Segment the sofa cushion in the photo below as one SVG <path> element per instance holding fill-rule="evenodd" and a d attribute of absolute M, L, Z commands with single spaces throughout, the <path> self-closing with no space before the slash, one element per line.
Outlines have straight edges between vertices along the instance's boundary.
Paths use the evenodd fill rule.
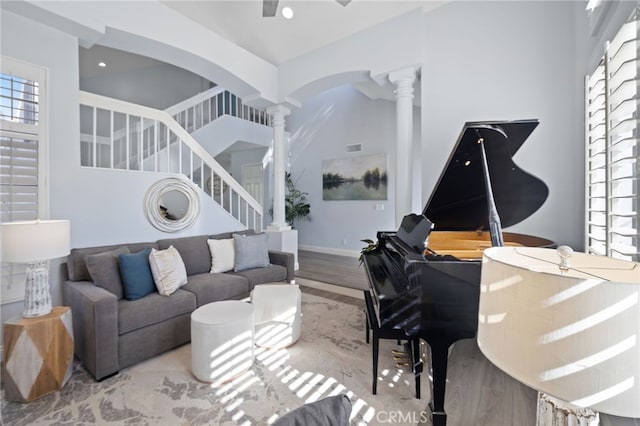
<path fill-rule="evenodd" d="M 271 282 L 287 281 L 287 271 L 286 267 L 279 265 L 270 265 L 266 267 L 249 269 L 239 272 L 234 272 L 233 274 L 245 277 L 249 280 L 250 290 L 252 290 L 255 285 Z"/>
<path fill-rule="evenodd" d="M 184 264 L 179 252 L 172 246 L 164 250 L 160 250 L 152 249 L 149 258 L 149 262 L 155 284 L 159 293 L 165 296 L 171 295 L 180 287 L 187 283 L 187 276 Z"/>
<path fill-rule="evenodd" d="M 233 270 L 235 265 L 235 249 L 234 238 L 228 239 L 210 239 L 207 241 L 211 256 L 211 266 L 210 273 L 220 273 Z"/>
<path fill-rule="evenodd" d="M 191 275 L 208 272 L 211 267 L 211 258 L 209 248 L 207 243 L 208 237 L 207 235 L 159 240 L 158 249 L 166 249 L 171 246 L 175 247 L 180 254 L 183 260 L 186 269 L 187 275 Z"/>
<path fill-rule="evenodd" d="M 118 261 L 124 292 L 124 297 L 128 300 L 137 300 L 157 290 L 150 267 L 149 260 L 149 256 L 152 250 L 150 247 L 137 253 L 123 254 L 119 254 Z"/>
<path fill-rule="evenodd" d="M 120 335 L 154 324 L 167 320 L 186 313 L 190 313 L 196 309 L 196 299 L 193 293 L 179 289 L 174 293 L 167 297 L 154 292 L 140 299 L 133 301 L 123 299 L 118 302 L 118 329 Z"/>
<path fill-rule="evenodd" d="M 230 299 L 245 295 L 249 292 L 249 283 L 247 278 L 239 275 L 226 273 L 206 273 L 202 274 L 192 275 L 188 277 L 188 283 L 181 289 L 194 293 L 196 297 L 198 306 L 217 301 Z"/>
<path fill-rule="evenodd" d="M 90 281 L 91 277 L 86 266 L 85 259 L 87 255 L 95 254 L 116 249 L 123 246 L 128 248 L 130 252 L 137 252 L 145 248 L 151 247 L 155 247 L 157 243 L 132 243 L 128 244 L 123 244 L 113 245 L 71 249 L 70 253 L 67 257 L 67 271 L 69 280 L 76 281 Z"/>
<path fill-rule="evenodd" d="M 349 426 L 352 407 L 352 405 L 349 397 L 345 393 L 328 397 L 316 401 L 305 404 L 297 408 L 275 420 L 273 426 Z"/>
<path fill-rule="evenodd" d="M 232 236 L 233 232 L 223 232 L 225 233 L 214 234 L 209 236 L 208 239 L 228 239 L 233 238 Z"/>
<path fill-rule="evenodd" d="M 233 238 L 233 234 L 236 233 L 242 235 L 254 235 L 256 234 L 255 230 L 251 229 L 246 229 L 248 230 L 240 230 L 231 232 L 227 232 L 216 234 L 211 235 L 210 234 L 209 239 L 228 239 Z"/>
<path fill-rule="evenodd" d="M 96 254 L 86 255 L 85 260 L 86 266 L 92 280 L 96 285 L 105 289 L 117 296 L 118 300 L 123 298 L 123 286 L 120 275 L 118 263 L 118 259 L 119 255 L 129 253 L 128 247 L 120 247 L 112 250 Z"/>
<path fill-rule="evenodd" d="M 233 234 L 235 245 L 235 266 L 234 271 L 237 272 L 253 268 L 270 266 L 268 251 L 268 234 L 264 233 L 255 235 L 244 235 L 235 233 Z"/>

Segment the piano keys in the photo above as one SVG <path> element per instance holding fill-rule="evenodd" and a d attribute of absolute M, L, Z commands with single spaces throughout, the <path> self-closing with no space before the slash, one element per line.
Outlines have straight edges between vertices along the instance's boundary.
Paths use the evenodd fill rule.
<path fill-rule="evenodd" d="M 376 249 L 362 254 L 371 287 L 375 312 L 379 323 L 403 329 L 409 335 L 424 339 L 431 349 L 432 397 L 429 408 L 434 426 L 446 426 L 444 399 L 449 347 L 458 340 L 475 337 L 477 331 L 480 275 L 482 251 L 493 244 L 545 247 L 555 247 L 554 242 L 544 238 L 514 233 L 502 233 L 500 223 L 510 226 L 522 221 L 540 208 L 549 192 L 544 182 L 520 169 L 511 159 L 538 124 L 537 119 L 505 122 L 488 122 L 466 123 L 434 191 L 422 214 L 407 214 L 397 232 L 377 232 L 378 243 Z"/>

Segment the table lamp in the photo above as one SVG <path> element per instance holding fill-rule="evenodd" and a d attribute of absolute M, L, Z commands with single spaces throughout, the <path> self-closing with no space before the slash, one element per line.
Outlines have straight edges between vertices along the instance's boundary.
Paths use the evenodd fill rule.
<path fill-rule="evenodd" d="M 537 425 L 566 424 L 599 425 L 599 412 L 634 418 L 640 417 L 640 264 L 606 257 L 573 252 L 570 248 L 549 249 L 522 247 L 493 247 L 484 251 L 482 269 L 479 311 L 478 344 L 484 355 L 499 368 L 522 383 L 539 391 Z"/>
<path fill-rule="evenodd" d="M 36 317 L 48 314 L 52 309 L 49 281 L 48 260 L 68 255 L 70 251 L 70 225 L 68 220 L 38 220 L 34 221 L 9 222 L 0 224 L 1 246 L 0 258 L 1 262 L 27 263 L 23 317 Z"/>

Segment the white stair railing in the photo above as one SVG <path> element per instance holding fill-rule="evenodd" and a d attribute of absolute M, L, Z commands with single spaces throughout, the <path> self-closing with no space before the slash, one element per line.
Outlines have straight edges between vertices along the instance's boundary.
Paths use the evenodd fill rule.
<path fill-rule="evenodd" d="M 196 140 L 165 111 L 158 110 L 86 92 L 80 91 L 81 165 L 87 167 L 146 172 L 175 173 L 185 175 L 241 224 L 246 227 L 261 231 L 263 220 L 263 208 Z"/>
<path fill-rule="evenodd" d="M 240 98 L 228 91 L 217 86 L 183 101 L 164 110 L 170 115 L 185 129 L 190 133 L 192 133 L 223 115 L 229 115 L 259 124 L 269 126 L 271 125 L 270 115 L 266 111 L 243 104 Z"/>

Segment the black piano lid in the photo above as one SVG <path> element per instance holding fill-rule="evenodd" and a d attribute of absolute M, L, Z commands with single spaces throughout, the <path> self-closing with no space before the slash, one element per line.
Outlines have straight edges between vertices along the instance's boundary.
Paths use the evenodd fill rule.
<path fill-rule="evenodd" d="M 424 216 L 434 223 L 436 230 L 466 230 L 489 229 L 488 218 L 487 196 L 478 139 L 483 137 L 495 203 L 500 217 L 503 228 L 519 223 L 531 215 L 541 207 L 548 195 L 548 188 L 544 182 L 522 170 L 511 159 L 540 122 L 533 120 L 481 122 L 467 122 L 464 126 L 445 168 L 423 212 Z"/>

